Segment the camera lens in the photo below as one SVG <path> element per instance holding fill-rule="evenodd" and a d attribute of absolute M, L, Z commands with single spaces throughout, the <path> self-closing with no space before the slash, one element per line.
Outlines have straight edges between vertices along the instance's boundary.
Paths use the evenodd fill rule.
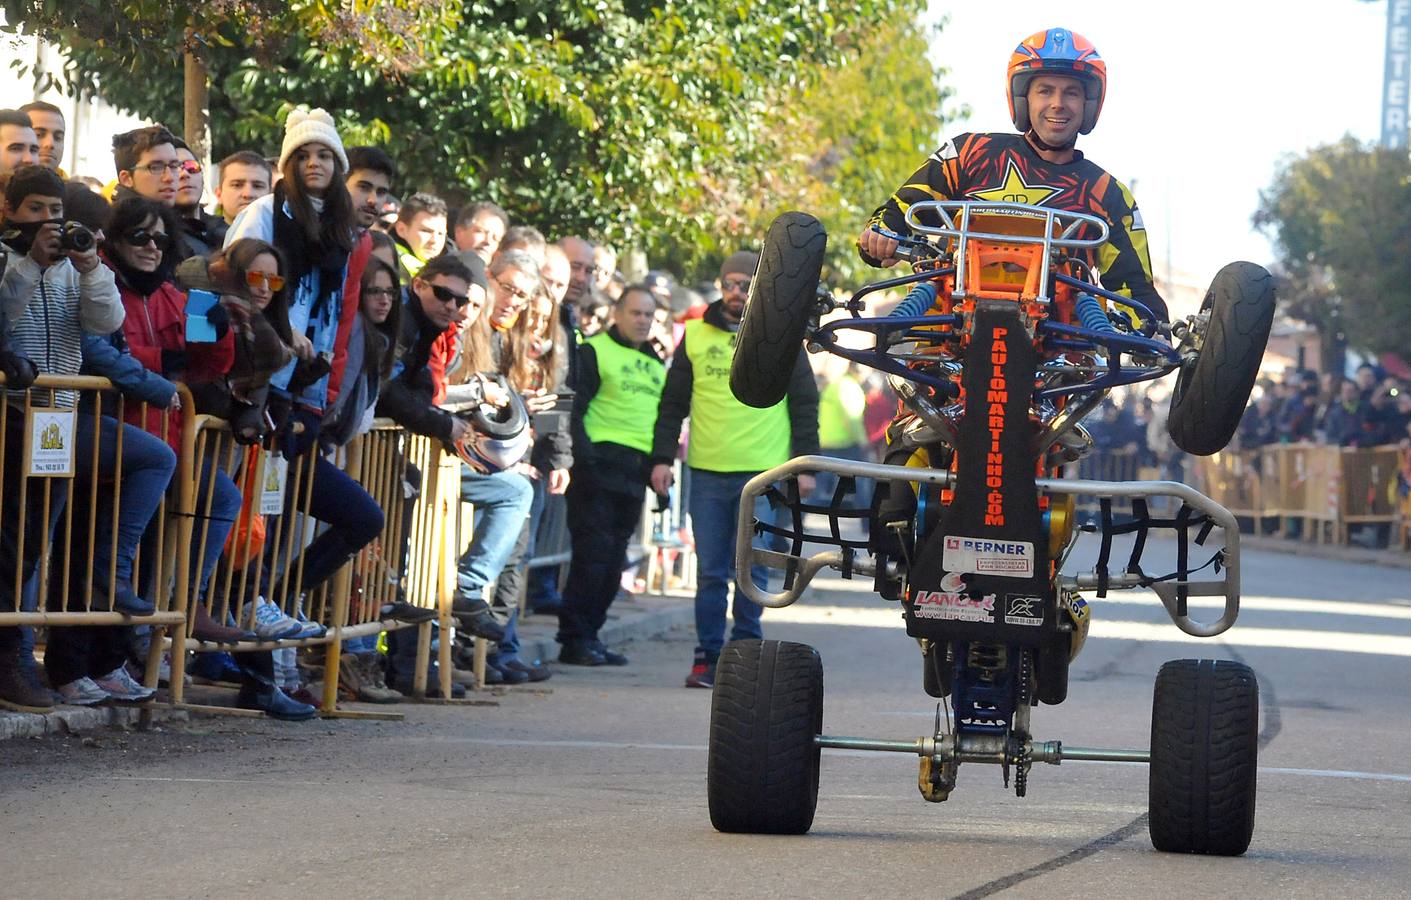
<path fill-rule="evenodd" d="M 95 240 L 92 232 L 80 223 L 74 222 L 68 222 L 63 225 L 60 239 L 62 248 L 67 251 L 86 252 L 92 249 L 95 245 Z"/>

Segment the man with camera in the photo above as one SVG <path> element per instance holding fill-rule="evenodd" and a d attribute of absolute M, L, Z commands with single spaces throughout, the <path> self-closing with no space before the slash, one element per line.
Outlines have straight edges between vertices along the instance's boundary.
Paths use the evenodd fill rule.
<path fill-rule="evenodd" d="M 100 264 L 91 232 L 64 219 L 64 184 L 55 172 L 36 164 L 15 169 L 6 188 L 1 226 L 7 263 L 0 289 L 0 306 L 13 351 L 2 360 L 12 407 L 4 433 L 6 459 L 20 461 L 26 428 L 23 391 L 38 373 L 72 377 L 80 372 L 83 334 L 109 334 L 123 326 L 124 312 L 111 270 Z M 135 616 L 150 615 L 155 607 L 132 589 L 132 565 L 138 541 L 157 508 L 175 468 L 175 455 L 162 441 L 110 417 L 77 416 L 74 427 L 75 458 L 79 476 L 107 480 L 122 472 L 115 537 L 107 532 L 113 524 L 104 518 L 97 522 L 92 559 L 85 561 L 96 574 L 92 609 L 111 609 Z M 78 640 L 76 628 L 72 654 L 80 667 L 73 682 L 57 686 L 82 696 L 137 700 L 148 694 L 121 669 L 126 653 L 125 636 L 117 629 L 91 629 Z M 36 571 L 44 535 L 54 529 L 65 504 L 66 482 L 59 478 L 52 487 L 48 522 L 30 504 L 21 529 L 19 504 L 8 505 L 0 532 L 0 571 L 20 574 L 21 585 Z M 21 628 L 0 628 L 0 706 L 44 710 L 52 704 L 48 691 L 36 681 Z M 29 398 L 31 405 L 73 409 L 78 396 L 74 390 L 37 391 Z M 20 465 L 5 466 L 5 496 L 17 497 L 24 474 Z M 16 582 L 8 578 L 0 588 L 0 609 L 15 609 L 17 598 L 6 593 Z M 97 444 L 96 469 L 84 470 Z M 23 559 L 18 549 L 23 529 Z"/>

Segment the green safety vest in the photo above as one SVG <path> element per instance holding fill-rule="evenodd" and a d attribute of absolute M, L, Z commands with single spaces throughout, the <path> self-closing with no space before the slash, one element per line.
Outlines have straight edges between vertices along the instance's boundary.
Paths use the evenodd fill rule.
<path fill-rule="evenodd" d="M 691 423 L 687 462 L 692 467 L 719 472 L 757 472 L 782 464 L 790 458 L 791 429 L 786 398 L 768 409 L 758 409 L 745 405 L 735 398 L 729 386 L 729 374 L 738 334 L 693 319 L 685 325 L 684 341 L 693 372 L 693 386 L 690 408 Z"/>
<path fill-rule="evenodd" d="M 654 426 L 665 377 L 665 364 L 642 352 L 619 344 L 605 330 L 583 342 L 594 349 L 601 383 L 598 390 L 589 403 L 583 422 L 586 433 L 593 442 L 608 442 L 636 449 L 644 453 L 651 453 Z"/>

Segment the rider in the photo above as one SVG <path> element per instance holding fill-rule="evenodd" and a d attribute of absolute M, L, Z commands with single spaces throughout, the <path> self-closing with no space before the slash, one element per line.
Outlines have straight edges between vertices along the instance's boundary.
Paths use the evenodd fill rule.
<path fill-rule="evenodd" d="M 971 200 L 1027 203 L 1098 215 L 1110 222 L 1111 239 L 1099 249 L 1096 260 L 1104 287 L 1142 302 L 1164 323 L 1168 309 L 1154 287 L 1146 231 L 1131 191 L 1075 149 L 1076 136 L 1089 133 L 1097 123 L 1106 91 L 1106 66 L 1091 42 L 1064 28 L 1052 28 L 1027 37 L 1014 51 L 1008 66 L 1007 93 L 1011 117 L 1020 134 L 967 133 L 947 141 L 873 214 L 858 241 L 861 258 L 871 266 L 895 266 L 898 242 L 873 229 L 878 226 L 893 233 L 910 234 L 904 214 L 912 203 L 929 200 Z"/>

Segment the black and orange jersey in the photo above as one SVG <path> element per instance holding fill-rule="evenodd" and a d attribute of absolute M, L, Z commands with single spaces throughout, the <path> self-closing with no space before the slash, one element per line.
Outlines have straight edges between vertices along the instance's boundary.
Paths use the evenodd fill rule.
<path fill-rule="evenodd" d="M 1026 203 L 1091 214 L 1104 218 L 1110 224 L 1110 238 L 1092 261 L 1100 271 L 1103 287 L 1146 303 L 1164 322 L 1168 315 L 1166 305 L 1154 288 L 1146 231 L 1135 201 L 1129 189 L 1077 151 L 1071 163 L 1057 164 L 1042 159 L 1024 136 L 1018 134 L 966 133 L 943 144 L 868 220 L 896 233 L 910 234 L 904 215 L 912 203 L 928 200 L 971 200 Z"/>

